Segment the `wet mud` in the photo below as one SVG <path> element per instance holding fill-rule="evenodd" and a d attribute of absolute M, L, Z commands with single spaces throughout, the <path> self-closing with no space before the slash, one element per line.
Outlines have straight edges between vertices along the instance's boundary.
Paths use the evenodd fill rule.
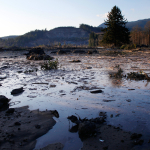
<path fill-rule="evenodd" d="M 51 130 L 37 139 L 34 149 L 38 149 L 46 147 L 50 147 L 57 146 L 64 150 L 91 149 L 120 149 L 122 146 L 125 149 L 149 149 L 150 131 L 150 122 L 149 118 L 150 114 L 149 108 L 150 102 L 150 89 L 149 80 L 144 79 L 138 80 L 131 79 L 124 77 L 127 73 L 134 72 L 138 72 L 142 71 L 150 77 L 150 54 L 149 50 L 145 50 L 141 51 L 127 51 L 124 53 L 107 54 L 103 53 L 83 54 L 74 53 L 58 55 L 49 51 L 45 51 L 46 54 L 51 56 L 55 59 L 57 58 L 59 62 L 59 68 L 56 70 L 49 70 L 47 71 L 41 70 L 41 64 L 45 61 L 40 61 L 26 60 L 25 51 L 19 52 L 14 52 L 10 51 L 6 52 L 1 52 L 0 61 L 0 95 L 3 95 L 10 99 L 10 108 L 16 108 L 28 105 L 30 111 L 37 109 L 41 111 L 57 110 L 60 118 L 54 117 L 56 123 Z M 82 118 L 93 119 L 99 117 L 99 112 L 107 112 L 107 118 L 105 123 L 97 128 L 97 132 L 95 136 L 94 135 L 82 141 L 79 137 L 77 129 L 76 132 L 70 132 L 71 128 L 76 125 L 67 119 L 67 117 L 72 115 L 79 116 Z M 119 65 L 123 71 L 123 78 L 118 78 L 110 77 L 110 73 L 114 74 L 117 70 L 116 65 Z M 135 144 L 135 140 L 131 139 L 132 133 L 142 134 L 142 137 L 136 140 L 143 140 L 143 142 L 139 141 L 139 144 Z M 24 91 L 18 95 L 11 95 L 12 90 L 21 88 L 22 87 Z M 74 60 L 80 60 L 77 64 Z"/>

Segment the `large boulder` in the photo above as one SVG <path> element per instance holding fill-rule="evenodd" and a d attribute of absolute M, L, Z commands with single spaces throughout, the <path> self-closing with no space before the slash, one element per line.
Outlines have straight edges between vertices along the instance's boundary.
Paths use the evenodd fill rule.
<path fill-rule="evenodd" d="M 44 50 L 41 48 L 34 48 L 30 50 L 29 53 L 26 54 L 26 58 L 29 60 L 51 60 L 54 58 L 50 56 L 46 54 L 45 54 Z"/>
<path fill-rule="evenodd" d="M 16 95 L 20 94 L 24 92 L 23 87 L 17 89 L 13 89 L 11 92 L 11 95 Z"/>
<path fill-rule="evenodd" d="M 9 105 L 8 102 L 9 104 L 9 99 L 6 97 L 2 95 L 0 95 L 0 110 L 9 106 Z"/>

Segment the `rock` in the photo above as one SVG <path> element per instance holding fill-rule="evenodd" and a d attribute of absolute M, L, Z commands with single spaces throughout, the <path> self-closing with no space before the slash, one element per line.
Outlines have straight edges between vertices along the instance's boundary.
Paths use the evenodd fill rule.
<path fill-rule="evenodd" d="M 130 90 L 136 90 L 134 89 L 128 89 L 128 90 L 132 91 Z"/>
<path fill-rule="evenodd" d="M 20 88 L 16 89 L 15 89 L 11 91 L 11 95 L 15 95 L 20 94 L 23 92 L 24 92 L 23 87 Z"/>
<path fill-rule="evenodd" d="M 100 112 L 99 115 L 101 117 L 106 118 L 106 112 Z"/>
<path fill-rule="evenodd" d="M 71 120 L 71 122 L 78 124 L 79 122 L 78 118 L 76 116 L 72 115 L 73 116 L 68 116 L 67 119 Z"/>
<path fill-rule="evenodd" d="M 4 107 L 3 106 L 3 103 L 0 103 L 0 108 Z"/>
<path fill-rule="evenodd" d="M 30 60 L 51 60 L 54 58 L 50 56 L 46 54 L 45 54 L 44 50 L 41 48 L 34 48 L 30 50 L 29 53 L 25 54 L 27 59 Z"/>
<path fill-rule="evenodd" d="M 78 60 L 71 60 L 73 61 L 68 61 L 72 63 L 78 63 L 82 61 Z"/>
<path fill-rule="evenodd" d="M 89 92 L 93 94 L 98 93 L 102 93 L 104 91 L 100 90 L 93 90 L 95 91 L 91 91 Z"/>
<path fill-rule="evenodd" d="M 32 53 L 37 54 L 43 55 L 44 54 L 45 54 L 44 50 L 41 48 L 32 48 L 32 49 L 28 51 L 30 52 L 25 55 L 34 54 Z"/>
<path fill-rule="evenodd" d="M 129 99 L 125 100 L 128 102 L 131 102 L 131 100 Z"/>
<path fill-rule="evenodd" d="M 79 124 L 78 133 L 80 138 L 83 139 L 90 137 L 90 136 L 95 134 L 96 130 L 95 132 L 96 126 L 94 123 L 87 121 L 84 122 Z"/>
<path fill-rule="evenodd" d="M 51 88 L 55 88 L 57 86 L 53 84 L 50 85 Z"/>
<path fill-rule="evenodd" d="M 26 57 L 28 58 L 26 59 L 31 60 L 52 60 L 54 58 L 50 56 L 45 54 L 43 55 L 36 54 L 32 54 Z"/>
<path fill-rule="evenodd" d="M 19 126 L 22 124 L 19 122 L 15 122 L 14 125 Z"/>
<path fill-rule="evenodd" d="M 2 105 L 7 105 L 9 101 L 9 99 L 2 95 L 0 95 L 0 103 L 4 104 Z"/>
<path fill-rule="evenodd" d="M 93 54 L 93 52 L 94 51 L 90 50 L 86 53 L 91 54 Z"/>
<path fill-rule="evenodd" d="M 59 114 L 57 110 L 51 110 L 50 112 L 57 118 L 59 118 Z"/>
<path fill-rule="evenodd" d="M 86 69 L 92 69 L 92 67 L 86 67 Z"/>
<path fill-rule="evenodd" d="M 9 108 L 6 112 L 6 114 L 10 114 L 14 113 L 15 109 L 13 108 Z"/>
<path fill-rule="evenodd" d="M 111 114 L 110 117 L 113 118 L 113 114 Z"/>
<path fill-rule="evenodd" d="M 111 102 L 116 100 L 105 100 L 104 98 L 103 102 Z"/>
<path fill-rule="evenodd" d="M 2 95 L 0 95 L 0 110 L 4 110 L 8 108 L 9 107 L 9 103 L 8 105 L 9 102 L 9 99 Z"/>

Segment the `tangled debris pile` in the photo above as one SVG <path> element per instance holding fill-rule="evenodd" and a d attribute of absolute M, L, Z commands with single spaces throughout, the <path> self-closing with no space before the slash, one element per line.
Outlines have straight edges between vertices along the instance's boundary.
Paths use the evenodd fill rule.
<path fill-rule="evenodd" d="M 115 73 L 110 73 L 109 75 L 110 77 L 119 78 L 127 77 L 127 79 L 130 79 L 133 80 L 131 79 L 136 80 L 150 80 L 150 77 L 145 73 L 141 71 L 139 72 L 131 72 L 126 74 L 128 75 L 123 75 L 123 69 L 119 67 L 121 66 L 118 65 L 113 68 L 118 68 L 118 71 Z"/>
<path fill-rule="evenodd" d="M 45 54 L 44 50 L 41 48 L 33 48 L 29 51 L 30 52 L 26 54 L 26 58 L 29 60 L 51 60 L 54 58 L 50 56 L 46 54 Z"/>
<path fill-rule="evenodd" d="M 110 74 L 110 77 L 120 78 L 124 77 L 122 73 L 123 73 L 123 70 L 120 68 L 118 68 L 118 71 L 116 73 L 112 74 Z"/>
<path fill-rule="evenodd" d="M 90 119 L 86 119 L 88 118 L 81 119 L 80 116 L 78 119 L 76 116 L 72 115 L 73 116 L 68 116 L 67 119 L 68 119 L 72 122 L 76 124 L 76 125 L 72 127 L 69 131 L 71 132 L 75 132 L 76 131 L 72 129 L 75 128 L 77 133 L 78 130 L 79 138 L 80 136 L 81 140 L 83 140 L 89 137 L 96 135 L 97 130 L 95 129 L 97 129 L 97 125 L 103 124 L 105 122 L 106 116 L 106 112 L 100 112 L 99 115 L 99 117 L 92 119 L 94 118 Z"/>
<path fill-rule="evenodd" d="M 149 78 L 148 75 L 145 73 L 139 72 L 141 73 L 135 72 L 131 72 L 127 74 L 127 78 L 130 79 L 144 80 L 150 80 L 150 76 Z"/>

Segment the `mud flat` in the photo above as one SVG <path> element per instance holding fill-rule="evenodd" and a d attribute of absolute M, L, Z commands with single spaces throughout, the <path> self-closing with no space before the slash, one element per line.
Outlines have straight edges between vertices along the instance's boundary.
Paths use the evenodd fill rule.
<path fill-rule="evenodd" d="M 116 149 L 148 150 L 150 146 L 150 122 L 149 118 L 150 112 L 149 107 L 150 91 L 149 81 L 144 79 L 139 80 L 130 79 L 124 76 L 131 72 L 143 72 L 150 76 L 150 55 L 149 50 L 142 50 L 111 52 L 110 50 L 102 51 L 102 50 L 98 53 L 89 54 L 85 53 L 70 53 L 58 55 L 50 51 L 46 51 L 47 54 L 58 60 L 60 65 L 57 70 L 49 70 L 43 71 L 40 67 L 43 61 L 26 60 L 24 55 L 25 51 L 17 52 L 1 52 L 0 63 L 0 95 L 4 95 L 10 99 L 10 108 L 15 108 L 15 112 L 11 115 L 5 116 L 5 111 L 0 112 L 2 127 L 0 140 L 1 140 L 0 147 L 19 149 L 27 148 L 27 144 L 32 149 L 41 149 L 45 150 L 58 149 L 68 150 L 89 149 L 107 149 L 109 150 Z M 96 133 L 83 140 L 78 136 L 78 128 L 72 131 L 70 129 L 76 125 L 66 118 L 71 115 L 75 115 L 78 117 L 90 119 L 99 117 L 99 112 L 107 112 L 106 122 L 101 124 L 96 124 Z M 117 69 L 116 66 L 121 67 L 124 75 L 120 78 L 109 77 L 110 72 L 116 73 Z M 16 96 L 11 95 L 11 91 L 16 88 L 20 88 L 23 87 L 24 92 Z M 59 118 L 52 119 L 53 115 L 49 110 L 57 110 L 59 114 Z M 33 115 L 35 109 L 35 121 L 32 121 Z M 27 135 L 21 134 L 21 130 L 29 134 Z M 41 114 L 45 110 L 46 117 Z M 22 107 L 29 105 L 29 109 Z M 18 113 L 22 116 L 15 117 Z M 34 130 L 28 131 L 29 127 Z M 27 115 L 22 113 L 27 111 Z M 48 122 L 48 127 L 43 127 L 47 124 Z M 9 130 L 9 135 L 6 134 Z M 24 139 L 27 136 L 28 140 Z M 43 124 L 41 124 L 43 118 Z M 78 60 L 77 62 L 73 60 Z"/>
<path fill-rule="evenodd" d="M 15 111 L 12 113 L 6 113 L 6 111 L 4 111 L 0 112 L 0 120 L 1 124 L 0 133 L 0 148 L 1 150 L 5 149 L 10 150 L 21 150 L 19 149 L 26 150 L 33 150 L 35 146 L 36 142 L 36 139 L 41 136 L 47 132 L 54 126 L 56 122 L 55 121 L 52 117 L 53 117 L 52 113 L 48 111 L 42 112 L 41 112 L 38 110 L 30 111 L 28 108 L 28 106 L 23 106 L 25 107 L 15 108 Z"/>

